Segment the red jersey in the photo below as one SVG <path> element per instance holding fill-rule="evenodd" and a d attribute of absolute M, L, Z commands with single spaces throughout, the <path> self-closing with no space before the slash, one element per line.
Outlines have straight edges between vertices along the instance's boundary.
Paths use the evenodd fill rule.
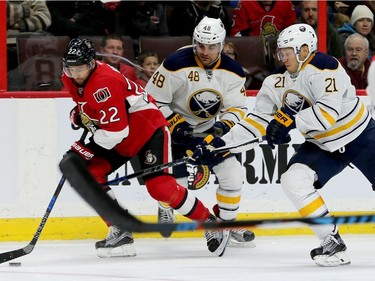
<path fill-rule="evenodd" d="M 132 157 L 137 154 L 140 148 L 145 144 L 158 128 L 169 125 L 163 115 L 157 107 L 153 99 L 142 87 L 125 77 L 113 68 L 97 60 L 95 68 L 91 73 L 87 80 L 85 85 L 77 85 L 73 79 L 63 74 L 62 78 L 63 84 L 79 107 L 80 111 L 96 124 L 99 129 L 95 132 L 93 136 L 95 143 L 107 149 L 116 149 L 121 155 Z"/>
<path fill-rule="evenodd" d="M 270 11 L 266 11 L 262 5 L 257 1 L 240 1 L 239 6 L 233 11 L 233 23 L 231 29 L 231 36 L 253 36 L 260 36 L 278 35 L 282 30 L 296 22 L 296 14 L 291 1 L 282 1 L 276 0 L 271 7 Z"/>

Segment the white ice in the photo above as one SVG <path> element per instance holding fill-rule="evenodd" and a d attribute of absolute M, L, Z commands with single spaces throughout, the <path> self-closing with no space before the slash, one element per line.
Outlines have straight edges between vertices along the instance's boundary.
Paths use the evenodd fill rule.
<path fill-rule="evenodd" d="M 329 268 L 318 267 L 309 257 L 310 250 L 319 244 L 317 237 L 308 236 L 280 236 L 256 237 L 256 248 L 227 248 L 224 257 L 216 257 L 207 250 L 204 238 L 142 239 L 136 239 L 135 244 L 138 256 L 130 258 L 119 258 L 101 259 L 96 256 L 93 240 L 75 241 L 39 241 L 31 254 L 12 261 L 22 263 L 22 267 L 10 267 L 7 262 L 0 265 L 0 281 L 124 281 L 132 281 L 136 280 L 145 281 L 190 281 L 195 280 L 204 281 L 208 280 L 217 281 L 240 281 L 244 280 L 261 281 L 331 281 L 335 280 L 342 281 L 359 281 L 375 280 L 375 235 L 341 235 L 348 246 L 348 253 L 352 261 L 351 265 Z M 0 252 L 21 248 L 29 242 L 18 242 L 16 243 L 0 243 Z"/>

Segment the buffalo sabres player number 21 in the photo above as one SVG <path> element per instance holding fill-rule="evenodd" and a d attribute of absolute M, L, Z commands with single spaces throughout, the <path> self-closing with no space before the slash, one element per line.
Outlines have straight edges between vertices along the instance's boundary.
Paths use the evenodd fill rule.
<path fill-rule="evenodd" d="M 214 134 L 219 136 L 229 131 L 231 127 L 245 117 L 247 109 L 244 85 L 245 79 L 242 67 L 236 62 L 222 53 L 226 32 L 220 19 L 204 17 L 195 28 L 193 35 L 193 45 L 182 48 L 169 56 L 156 71 L 146 86 L 146 90 L 151 93 L 160 109 L 168 121 L 172 139 L 172 151 L 174 159 L 178 159 L 187 155 L 188 151 L 194 151 L 197 145 L 203 142 L 203 135 Z M 209 168 L 189 164 L 179 167 L 174 172 L 180 182 L 188 180 L 190 188 L 197 189 L 199 184 L 202 186 L 208 177 L 207 172 L 208 168 L 213 171 L 218 179 L 219 185 L 216 191 L 217 204 L 214 208 L 216 216 L 222 220 L 232 220 L 236 219 L 239 206 L 243 180 L 243 176 L 240 162 L 231 154 L 221 163 L 207 163 Z M 238 229 L 231 232 L 231 240 L 229 244 L 235 243 L 248 246 L 254 238 L 254 234 L 247 230 Z M 164 222 L 174 220 L 172 210 L 162 204 L 159 208 L 159 221 Z M 165 237 L 169 237 L 172 233 L 160 233 Z M 191 176 L 195 171 L 195 177 Z"/>
<path fill-rule="evenodd" d="M 356 95 L 356 91 L 344 69 L 335 58 L 317 51 L 317 37 L 311 26 L 304 24 L 294 24 L 281 32 L 277 41 L 279 58 L 287 69 L 284 73 L 271 75 L 266 78 L 257 96 L 254 111 L 242 121 L 232 128 L 230 132 L 219 139 L 227 145 L 231 145 L 265 137 L 270 146 L 287 143 L 291 140 L 289 133 L 294 128 L 298 129 L 305 138 L 305 142 L 300 145 L 290 160 L 286 171 L 281 177 L 281 186 L 302 217 L 321 217 L 330 215 L 326 204 L 318 191 L 333 177 L 338 174 L 351 163 L 358 168 L 374 187 L 375 185 L 375 174 L 373 170 L 375 163 L 375 124 L 364 104 Z M 333 224 L 311 225 L 312 229 L 321 241 L 321 245 L 310 252 L 311 257 L 319 266 L 336 266 L 349 264 L 350 260 L 346 253 L 346 246 L 339 234 L 337 226 Z M 194 152 L 194 157 L 204 158 L 211 154 L 209 148 L 205 147 Z M 340 188 L 353 188 L 353 186 L 343 186 Z"/>

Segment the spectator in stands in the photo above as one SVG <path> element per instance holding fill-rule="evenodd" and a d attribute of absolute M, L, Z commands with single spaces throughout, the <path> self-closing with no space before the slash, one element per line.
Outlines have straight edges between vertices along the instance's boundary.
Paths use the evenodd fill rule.
<path fill-rule="evenodd" d="M 145 87 L 148 81 L 154 73 L 159 66 L 160 65 L 157 53 L 153 51 L 149 51 L 145 50 L 138 57 L 138 63 L 143 69 L 139 71 L 138 78 L 135 83 L 137 83 L 143 87 Z"/>
<path fill-rule="evenodd" d="M 256 66 L 252 67 L 248 68 L 242 67 L 243 70 L 246 76 L 245 88 L 248 89 L 260 89 L 261 86 L 264 79 L 268 74 L 263 71 L 260 67 Z M 222 52 L 233 59 L 237 61 L 238 53 L 238 52 L 233 42 L 227 41 L 224 43 L 224 47 Z"/>
<path fill-rule="evenodd" d="M 112 55 L 116 56 L 102 56 L 102 61 L 112 66 L 118 70 L 126 77 L 131 80 L 136 81 L 137 77 L 135 69 L 131 66 L 127 64 L 122 61 L 121 57 L 123 57 L 124 50 L 124 46 L 123 39 L 120 35 L 116 34 L 110 34 L 103 37 L 102 44 L 100 47 L 100 52 L 103 54 Z"/>
<path fill-rule="evenodd" d="M 276 36 L 285 28 L 296 22 L 296 15 L 293 4 L 289 1 L 272 0 L 274 1 L 240 1 L 238 6 L 233 14 L 233 24 L 231 30 L 231 36 L 263 36 L 264 38 L 268 36 Z"/>
<path fill-rule="evenodd" d="M 140 36 L 168 36 L 169 34 L 164 4 L 163 5 L 157 1 L 122 1 L 117 11 L 118 17 L 118 22 L 116 26 L 116 32 L 120 34 L 125 34 L 137 40 Z"/>
<path fill-rule="evenodd" d="M 101 1 L 47 1 L 47 4 L 51 13 L 52 19 L 52 24 L 48 30 L 50 32 L 58 36 L 68 36 L 71 38 L 75 38 L 84 35 L 99 36 L 109 34 L 115 32 L 115 15 L 116 5 L 112 5 L 114 1 L 105 1 L 108 3 L 104 3 Z"/>
<path fill-rule="evenodd" d="M 300 3 L 301 16 L 298 20 L 298 22 L 308 24 L 313 27 L 317 34 L 318 12 L 318 0 L 302 0 Z M 332 56 L 339 58 L 343 56 L 343 46 L 341 42 L 337 32 L 333 25 L 327 20 L 327 53 Z"/>
<path fill-rule="evenodd" d="M 342 43 L 344 45 L 346 38 L 350 35 L 354 33 L 358 33 L 362 35 L 368 39 L 369 43 L 369 49 L 371 56 L 375 51 L 375 37 L 372 31 L 374 24 L 374 16 L 371 10 L 367 6 L 363 5 L 357 5 L 354 9 L 351 18 L 351 23 L 345 23 L 342 27 L 338 29 L 338 33 Z"/>
<path fill-rule="evenodd" d="M 338 59 L 344 68 L 351 79 L 351 83 L 358 89 L 366 89 L 368 84 L 367 75 L 368 77 L 368 70 L 370 66 L 370 61 L 368 57 L 369 53 L 369 42 L 365 37 L 358 33 L 354 33 L 347 38 L 344 45 L 345 53 L 345 57 Z"/>
<path fill-rule="evenodd" d="M 24 0 L 26 1 L 7 1 L 6 5 L 7 13 L 7 69 L 10 70 L 15 69 L 17 72 L 18 60 L 17 48 L 15 43 L 16 37 L 22 34 L 30 34 L 43 35 L 47 34 L 46 30 L 51 24 L 51 15 L 45 1 Z"/>
<path fill-rule="evenodd" d="M 170 16 L 168 19 L 168 25 L 171 36 L 191 36 L 193 33 L 195 27 L 203 18 L 205 16 L 212 18 L 220 18 L 223 23 L 228 35 L 231 27 L 230 19 L 226 9 L 223 6 L 220 0 L 219 1 L 215 1 L 175 1 L 175 4 L 172 3 L 168 4 L 172 7 L 172 11 Z"/>
<path fill-rule="evenodd" d="M 32 32 L 36 32 L 45 31 L 51 24 L 51 15 L 45 1 L 39 1 L 28 0 L 24 1 L 7 1 L 7 25 L 8 37 L 11 33 Z"/>

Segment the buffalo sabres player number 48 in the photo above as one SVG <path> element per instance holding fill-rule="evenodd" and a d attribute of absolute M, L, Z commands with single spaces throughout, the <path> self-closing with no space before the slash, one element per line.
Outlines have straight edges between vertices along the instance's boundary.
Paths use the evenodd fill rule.
<path fill-rule="evenodd" d="M 172 138 L 172 149 L 174 160 L 186 156 L 189 150 L 194 151 L 196 146 L 202 143 L 203 139 L 202 135 L 214 134 L 219 136 L 229 131 L 231 127 L 245 117 L 247 109 L 244 85 L 245 79 L 242 67 L 236 62 L 222 53 L 226 34 L 223 24 L 220 19 L 204 17 L 195 28 L 193 35 L 193 45 L 182 48 L 169 56 L 156 71 L 146 86 L 146 90 L 151 93 L 160 109 L 168 120 Z M 218 180 L 219 185 L 216 191 L 217 204 L 214 208 L 216 216 L 222 220 L 232 220 L 236 219 L 239 206 L 243 179 L 241 163 L 231 154 L 221 163 L 207 163 L 208 168 L 214 172 Z M 204 179 L 207 179 L 207 167 L 197 166 L 188 164 L 175 169 L 175 174 L 180 182 L 188 180 L 188 185 L 192 189 L 196 189 L 204 185 Z M 249 246 L 255 235 L 250 231 L 238 229 L 231 232 L 231 239 L 229 244 L 244 245 Z M 173 220 L 173 210 L 161 205 L 159 209 L 159 221 L 164 222 Z M 169 237 L 172 233 L 160 233 L 165 237 Z M 195 177 L 191 176 L 195 171 Z"/>
<path fill-rule="evenodd" d="M 332 177 L 338 174 L 352 162 L 375 187 L 375 174 L 373 170 L 375 163 L 375 124 L 364 104 L 356 95 L 356 91 L 344 69 L 336 59 L 328 55 L 317 52 L 317 37 L 311 26 L 304 24 L 296 24 L 282 30 L 277 41 L 279 58 L 287 69 L 284 73 L 271 75 L 266 78 L 257 96 L 254 111 L 232 128 L 230 132 L 222 137 L 220 145 L 233 145 L 264 137 L 270 146 L 287 143 L 291 140 L 289 133 L 291 129 L 297 128 L 305 138 L 305 142 L 300 145 L 290 160 L 286 171 L 281 177 L 281 186 L 302 217 L 330 216 L 326 203 L 318 192 Z M 333 224 L 311 225 L 312 229 L 321 241 L 321 245 L 310 252 L 311 257 L 319 266 L 335 266 L 349 264 L 350 260 L 346 253 L 346 246 L 339 234 L 337 226 Z M 207 146 L 195 151 L 193 157 L 204 158 L 212 158 L 211 148 Z M 253 143 L 246 149 L 250 149 L 257 143 Z M 342 186 L 342 188 L 354 188 L 351 186 Z"/>

